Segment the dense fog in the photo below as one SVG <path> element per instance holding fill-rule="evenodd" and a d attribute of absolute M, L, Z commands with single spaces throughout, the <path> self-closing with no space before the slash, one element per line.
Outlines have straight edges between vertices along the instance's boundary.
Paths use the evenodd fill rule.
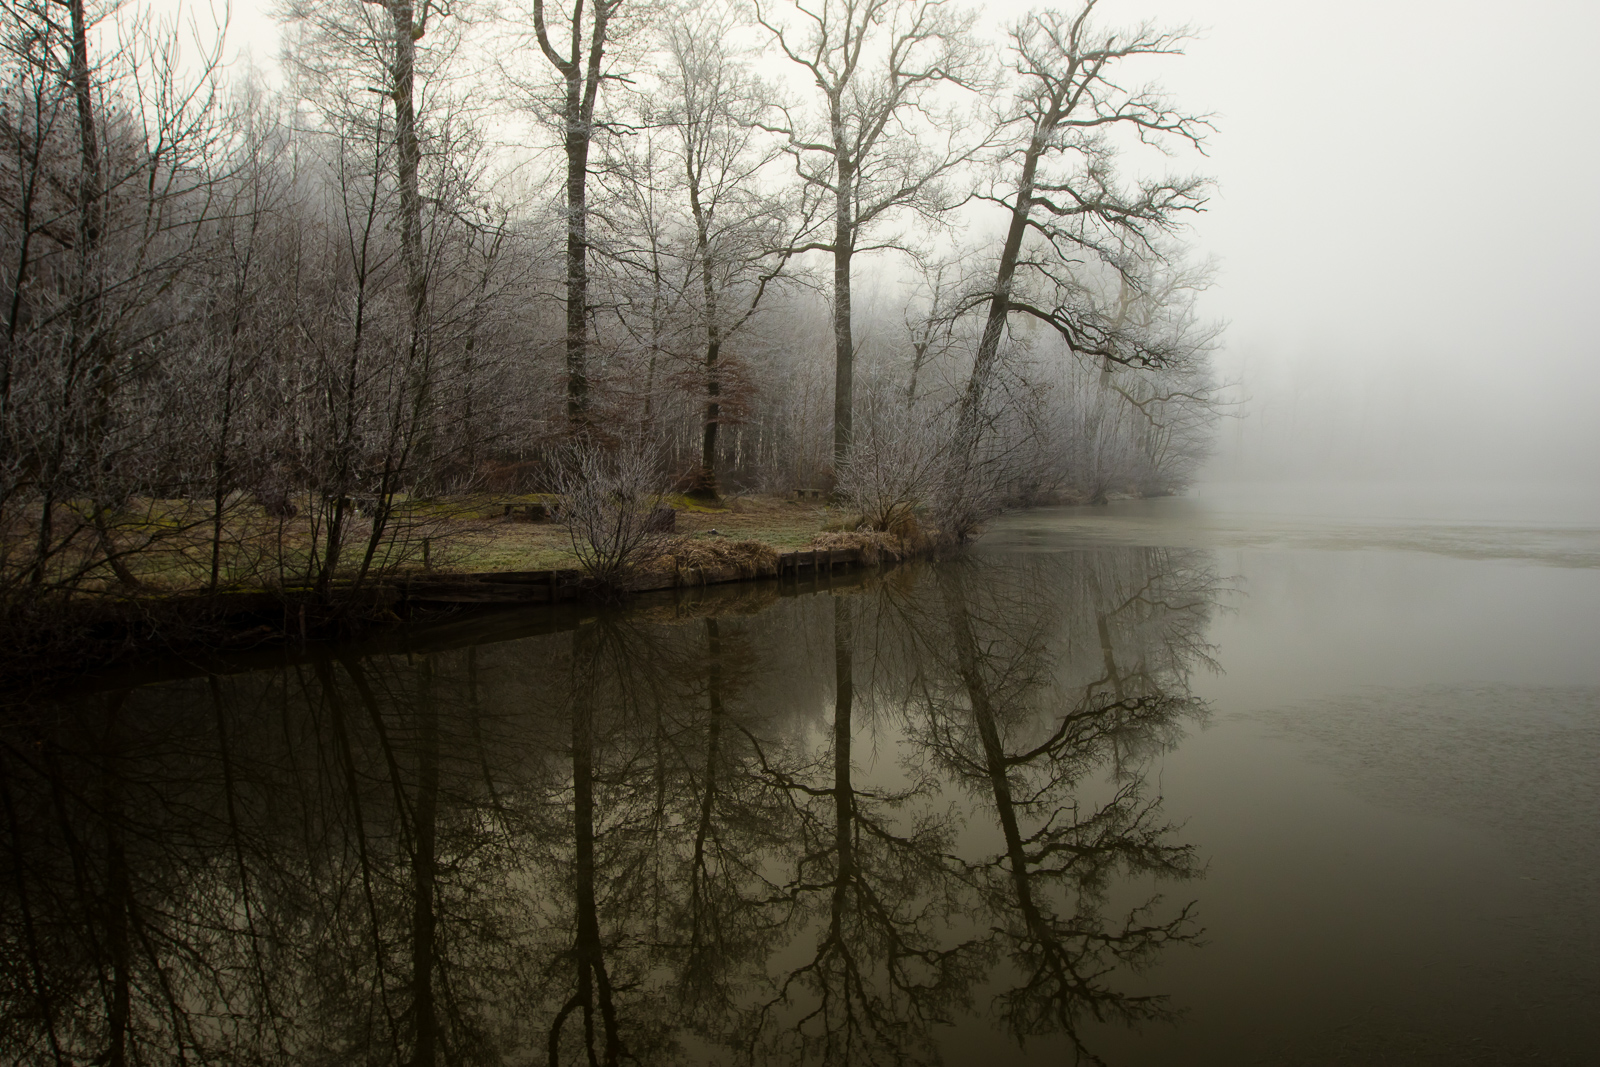
<path fill-rule="evenodd" d="M 1398 5 L 1365 0 L 1329 8 L 1235 0 L 1191 3 L 1118 3 L 1131 15 L 1190 20 L 1210 28 L 1162 82 L 1220 113 L 1208 164 L 1219 179 L 1219 192 L 1196 225 L 1197 243 L 1222 260 L 1220 279 L 1205 305 L 1229 323 L 1223 375 L 1241 382 L 1249 418 L 1222 431 L 1212 474 L 1219 477 L 1449 478 L 1564 481 L 1600 479 L 1600 426 L 1590 401 L 1600 380 L 1591 306 L 1600 208 L 1581 193 L 1598 163 L 1595 143 L 1573 125 L 1597 97 L 1586 47 L 1600 25 L 1594 5 L 1546 0 L 1515 6 L 1418 0 Z"/>

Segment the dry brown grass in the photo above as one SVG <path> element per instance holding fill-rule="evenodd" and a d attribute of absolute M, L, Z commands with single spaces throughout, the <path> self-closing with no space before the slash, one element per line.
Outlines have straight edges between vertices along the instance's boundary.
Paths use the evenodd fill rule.
<path fill-rule="evenodd" d="M 721 537 L 690 536 L 677 536 L 666 542 L 657 558 L 641 568 L 640 582 L 670 578 L 674 585 L 689 585 L 740 578 L 772 577 L 777 574 L 778 550 L 770 544 L 755 540 L 732 541 Z"/>
<path fill-rule="evenodd" d="M 884 561 L 898 562 L 912 556 L 913 550 L 900 538 L 887 532 L 862 530 L 847 532 L 826 532 L 817 534 L 810 543 L 810 547 L 826 551 L 847 550 L 859 550 L 863 564 L 874 565 Z"/>
<path fill-rule="evenodd" d="M 885 560 L 895 562 L 926 553 L 930 546 L 930 539 L 914 513 L 907 510 L 896 513 L 888 530 L 828 528 L 815 535 L 809 543 L 810 547 L 829 550 L 859 550 L 863 564 L 874 565 Z"/>

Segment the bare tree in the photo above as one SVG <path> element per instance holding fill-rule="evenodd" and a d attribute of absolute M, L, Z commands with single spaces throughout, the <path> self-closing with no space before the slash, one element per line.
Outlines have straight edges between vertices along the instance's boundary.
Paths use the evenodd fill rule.
<path fill-rule="evenodd" d="M 1107 269 L 1084 273 L 1084 300 L 1123 337 L 1132 338 L 1144 349 L 1166 354 L 1161 364 L 1134 368 L 1107 358 L 1069 352 L 1067 375 L 1074 380 L 1062 399 L 1082 425 L 1071 437 L 1095 444 L 1081 470 L 1060 472 L 1092 502 L 1103 502 L 1112 487 L 1143 494 L 1169 492 L 1186 482 L 1209 451 L 1210 430 L 1221 412 L 1209 357 L 1222 327 L 1198 317 L 1195 298 L 1210 284 L 1211 265 L 1185 262 L 1181 249 L 1165 243 L 1155 252 L 1131 253 L 1141 285 L 1134 287 L 1122 271 Z"/>
<path fill-rule="evenodd" d="M 659 439 L 676 412 L 670 387 L 679 376 L 672 371 L 686 357 L 682 238 L 681 175 L 670 154 L 671 130 L 661 129 L 653 100 L 642 105 L 633 136 L 606 140 L 594 170 L 604 208 L 590 212 L 588 240 L 595 257 L 589 304 L 595 319 L 595 349 L 610 372 L 605 391 L 613 417 Z M 619 331 L 608 343 L 604 326 L 607 318 L 614 318 Z"/>
<path fill-rule="evenodd" d="M 607 47 L 614 41 L 614 21 L 626 0 L 577 0 L 563 24 L 549 21 L 544 0 L 533 0 L 532 20 L 539 48 L 561 79 L 564 94 L 557 110 L 562 126 L 562 144 L 566 162 L 565 199 L 566 229 L 566 338 L 567 416 L 574 429 L 585 429 L 589 418 L 590 389 L 588 361 L 589 331 L 589 208 L 587 198 L 590 158 L 596 135 L 596 108 L 602 83 L 610 77 L 606 69 Z"/>
<path fill-rule="evenodd" d="M 467 0 L 280 0 L 288 34 L 288 92 L 248 87 L 224 108 L 213 41 L 204 42 L 197 76 L 169 27 L 101 0 L 0 0 L 0 537 L 0 590 L 7 609 L 92 593 L 257 586 L 277 562 L 277 579 L 337 600 L 387 570 L 417 562 L 445 496 L 475 486 L 531 491 L 547 469 L 537 454 L 552 415 L 572 438 L 649 440 L 648 461 L 692 492 L 714 498 L 728 485 L 786 488 L 829 480 L 875 526 L 907 525 L 913 512 L 959 542 L 1000 505 L 1054 487 L 1089 497 L 1173 489 L 1195 466 L 1215 411 L 1207 356 L 1216 334 L 1193 310 L 1205 270 L 1189 265 L 1170 232 L 1206 195 L 1199 178 L 1122 183 L 1113 172 L 1118 139 L 1200 147 L 1209 125 L 1150 90 L 1124 89 L 1114 73 L 1123 60 L 1178 52 L 1183 32 L 1096 33 L 1089 13 L 1029 15 L 1012 33 L 1010 68 L 1019 91 L 1000 124 L 961 121 L 953 109 L 981 80 L 982 56 L 953 0 L 762 0 L 751 17 L 736 5 L 677 12 L 662 34 L 640 34 L 655 5 L 582 0 L 560 12 L 532 3 L 523 55 L 538 69 L 514 90 L 559 132 L 561 167 L 497 152 L 458 77 L 472 30 Z M 996 255 L 933 253 L 904 223 L 936 224 L 971 194 L 1002 208 L 1010 227 Z M 907 302 L 853 275 L 857 254 L 914 252 L 926 286 Z M 805 85 L 811 108 L 779 107 L 752 60 L 755 49 Z M 831 307 L 809 282 L 807 252 L 831 260 Z M 996 177 L 975 195 L 967 167 L 997 143 Z M 596 455 L 593 483 L 614 486 L 633 457 Z M 546 179 L 562 184 L 557 213 L 529 211 Z M 604 499 L 642 507 L 669 479 Z M 525 358 L 545 343 L 564 347 L 565 361 Z M 590 555 L 599 571 L 620 575 L 608 547 Z M 991 260 L 980 287 L 957 263 Z"/>
<path fill-rule="evenodd" d="M 555 487 L 561 498 L 559 519 L 568 532 L 573 550 L 590 576 L 604 586 L 617 588 L 634 565 L 648 558 L 665 534 L 656 520 L 663 496 L 662 480 L 654 457 L 646 442 L 636 438 L 609 450 L 591 438 L 581 437 L 569 442 L 558 456 L 554 477 Z"/>
<path fill-rule="evenodd" d="M 911 358 L 904 400 L 907 409 L 914 408 L 919 398 L 919 379 L 929 366 L 961 347 L 963 340 L 956 330 L 969 300 L 969 284 L 958 255 L 933 259 L 919 258 L 917 283 L 904 315 L 904 327 Z"/>
<path fill-rule="evenodd" d="M 153 454 L 159 445 L 140 418 L 165 400 L 151 385 L 161 379 L 190 311 L 176 294 L 188 295 L 190 273 L 206 254 L 203 239 L 219 207 L 212 197 L 224 134 L 214 80 L 218 49 L 202 54 L 198 73 L 182 75 L 175 35 L 144 20 L 120 26 L 117 49 L 98 58 L 91 51 L 97 12 L 76 1 L 60 14 L 43 4 L 15 3 L 0 9 L 0 38 L 10 100 L 0 124 L 5 127 L 9 302 L 0 389 L 9 477 L 0 504 L 26 504 L 27 515 L 5 515 L 8 536 L 21 521 L 32 524 L 31 545 L 7 553 L 7 579 L 23 574 L 34 589 L 75 588 L 102 568 L 127 588 L 141 584 L 127 564 L 131 554 L 161 536 L 148 523 L 130 544 L 117 527 L 130 503 L 165 471 Z"/>
<path fill-rule="evenodd" d="M 284 15 L 301 29 L 291 56 L 301 92 L 320 112 L 305 140 L 321 185 L 307 200 L 317 219 L 314 263 L 305 264 L 341 299 L 314 301 L 297 312 L 313 367 L 309 391 L 317 399 L 305 448 L 307 477 L 320 492 L 312 499 L 317 550 L 308 568 L 324 596 L 342 567 L 358 587 L 370 574 L 405 562 L 429 532 L 413 498 L 436 488 L 451 470 L 463 478 L 450 449 L 477 441 L 474 433 L 449 429 L 480 394 L 462 379 L 482 371 L 480 317 L 498 295 L 494 276 L 504 229 L 481 191 L 482 141 L 447 91 L 458 31 L 454 7 L 351 3 L 289 6 Z M 378 93 L 352 88 L 377 83 Z M 426 87 L 430 107 L 418 105 Z"/>
<path fill-rule="evenodd" d="M 254 484 L 257 499 L 285 518 L 291 508 L 281 472 L 264 470 L 256 458 L 269 434 L 261 433 L 262 411 L 249 400 L 261 391 L 262 366 L 282 308 L 271 296 L 271 286 L 282 281 L 269 250 L 275 216 L 283 210 L 290 174 L 282 162 L 290 137 L 273 102 L 256 86 L 248 86 L 234 110 L 231 121 L 238 133 L 230 179 L 218 189 L 226 205 L 216 231 L 210 284 L 216 292 L 212 320 L 205 325 L 208 343 L 197 345 L 195 392 L 207 409 L 199 414 L 207 443 L 211 505 L 211 537 L 208 588 L 214 595 L 223 586 L 226 523 L 234 504 L 235 491 L 245 484 Z M 254 431 L 255 445 L 240 440 L 242 425 Z"/>
<path fill-rule="evenodd" d="M 792 255 L 792 232 L 808 230 L 811 216 L 802 210 L 796 217 L 781 200 L 760 190 L 764 176 L 784 150 L 759 129 L 771 108 L 764 98 L 768 91 L 753 78 L 728 43 L 733 28 L 728 12 L 722 11 L 671 26 L 667 32 L 671 102 L 668 120 L 678 133 L 680 158 L 693 231 L 693 250 L 689 262 L 697 284 L 705 396 L 699 468 L 692 491 L 711 498 L 717 497 L 717 445 L 722 409 L 724 347 L 747 325 Z"/>
<path fill-rule="evenodd" d="M 924 506 L 935 492 L 947 461 L 945 427 L 937 412 L 907 408 L 898 397 L 885 397 L 869 407 L 863 429 L 845 463 L 838 468 L 837 495 L 873 529 L 909 535 L 916 528 L 915 511 Z"/>
<path fill-rule="evenodd" d="M 869 235 L 896 212 L 907 208 L 933 218 L 953 202 L 942 180 L 971 159 L 979 144 L 962 136 L 955 123 L 937 113 L 935 93 L 943 85 L 963 85 L 977 78 L 977 50 L 970 37 L 971 16 L 960 14 L 944 0 L 794 0 L 792 14 L 781 18 L 776 10 L 789 4 L 756 4 L 757 19 L 772 35 L 783 55 L 810 75 L 821 98 L 821 112 L 811 124 L 791 123 L 785 128 L 800 180 L 812 195 L 824 198 L 832 217 L 832 237 L 809 240 L 798 248 L 831 253 L 835 363 L 833 462 L 840 465 L 848 455 L 852 438 L 855 354 L 850 280 L 854 255 L 896 245 L 894 241 L 872 244 Z"/>
<path fill-rule="evenodd" d="M 982 198 L 1007 210 L 1009 220 L 994 279 L 984 328 L 962 400 L 956 431 L 956 454 L 975 455 L 984 430 L 985 396 L 993 382 L 1003 334 L 1013 313 L 1028 315 L 1055 330 L 1072 350 L 1128 366 L 1164 366 L 1178 357 L 1157 339 L 1128 330 L 1085 299 L 1084 259 L 1116 269 L 1135 290 L 1146 283 L 1138 268 L 1150 260 L 1127 254 L 1131 246 L 1155 253 L 1157 238 L 1175 228 L 1182 215 L 1202 208 L 1208 181 L 1193 176 L 1145 180 L 1129 190 L 1115 178 L 1112 132 L 1121 128 L 1163 148 L 1175 141 L 1200 147 L 1210 125 L 1206 118 L 1181 111 L 1155 88 L 1126 89 L 1113 78 L 1121 62 L 1134 57 L 1180 54 L 1187 30 L 1160 31 L 1146 24 L 1126 33 L 1100 33 L 1088 22 L 1097 0 L 1087 0 L 1075 16 L 1052 11 L 1030 13 L 1011 32 L 1011 65 L 1021 84 L 1006 126 L 1017 132 L 1001 159 L 1017 176 L 997 181 Z M 964 540 L 982 516 L 957 508 L 948 535 Z M 959 482 L 969 474 L 955 465 L 950 476 Z"/>

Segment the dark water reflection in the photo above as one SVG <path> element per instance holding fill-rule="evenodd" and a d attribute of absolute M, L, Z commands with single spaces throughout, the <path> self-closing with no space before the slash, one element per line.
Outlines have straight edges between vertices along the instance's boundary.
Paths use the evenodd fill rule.
<path fill-rule="evenodd" d="M 1084 1022 L 1161 1020 L 1178 1006 L 1126 982 L 1130 971 L 1201 935 L 1194 900 L 1201 857 L 1164 813 L 1147 768 L 1203 710 L 1189 691 L 1219 583 L 1204 553 L 1129 547 L 907 568 L 851 588 L 653 606 L 585 619 L 546 635 L 384 654 L 335 654 L 112 691 L 14 715 L 3 731 L 4 868 L 0 884 L 0 1050 L 18 1063 L 916 1063 L 934 1060 L 946 1036 L 976 1027 L 1023 1040 L 1048 1036 L 1094 1060 Z"/>

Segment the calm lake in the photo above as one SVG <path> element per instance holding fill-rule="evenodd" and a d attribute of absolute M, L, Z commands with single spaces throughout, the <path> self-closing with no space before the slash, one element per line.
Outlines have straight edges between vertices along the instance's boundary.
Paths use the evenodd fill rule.
<path fill-rule="evenodd" d="M 392 644 L 154 666 L 149 677 L 95 680 L 71 700 L 9 711 L 0 733 L 0 1060 L 23 1063 L 968 1064 L 1592 1064 L 1600 1026 L 1600 500 L 1551 489 L 1323 487 L 1206 487 L 1189 497 L 1020 513 L 998 522 L 965 559 L 812 582 L 751 584 L 641 599 L 624 612 L 543 609 L 447 622 Z"/>

